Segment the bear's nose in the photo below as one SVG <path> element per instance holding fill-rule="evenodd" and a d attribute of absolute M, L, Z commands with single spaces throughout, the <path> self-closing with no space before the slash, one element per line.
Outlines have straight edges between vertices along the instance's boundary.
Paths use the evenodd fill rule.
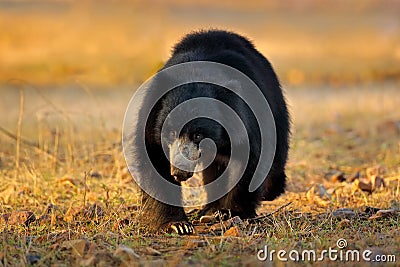
<path fill-rule="evenodd" d="M 196 145 L 194 143 L 190 142 L 190 143 L 179 144 L 178 147 L 179 150 L 182 155 L 188 160 L 193 161 L 199 159 L 200 155 L 200 152 Z"/>
<path fill-rule="evenodd" d="M 193 176 L 193 172 L 187 172 L 182 170 L 178 168 L 172 168 L 171 170 L 171 174 L 174 178 L 175 180 L 180 182 L 185 181 Z"/>

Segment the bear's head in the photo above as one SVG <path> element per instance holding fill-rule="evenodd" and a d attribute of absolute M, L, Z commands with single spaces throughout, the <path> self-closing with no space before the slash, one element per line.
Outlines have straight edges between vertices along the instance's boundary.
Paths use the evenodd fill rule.
<path fill-rule="evenodd" d="M 225 150 L 229 150 L 229 138 L 224 128 L 217 122 L 211 119 L 205 118 L 197 118 L 186 123 L 180 132 L 173 130 L 169 131 L 163 140 L 166 142 L 169 150 L 169 156 L 171 176 L 172 176 L 178 181 L 185 181 L 194 175 L 197 166 L 201 163 L 203 168 L 204 168 L 213 162 L 218 154 L 220 154 Z"/>

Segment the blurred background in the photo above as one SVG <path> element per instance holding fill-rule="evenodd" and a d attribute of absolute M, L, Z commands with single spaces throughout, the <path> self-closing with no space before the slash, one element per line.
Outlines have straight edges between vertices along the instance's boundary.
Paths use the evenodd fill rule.
<path fill-rule="evenodd" d="M 185 34 L 194 30 L 213 28 L 232 30 L 249 37 L 261 52 L 270 59 L 284 84 L 292 85 L 326 83 L 333 85 L 398 79 L 400 75 L 400 21 L 399 16 L 400 2 L 395 0 L 337 1 L 310 0 L 274 1 L 255 0 L 243 1 L 146 0 L 121 1 L 0 1 L 0 80 L 3 84 L 12 79 L 21 79 L 37 85 L 46 86 L 81 82 L 87 85 L 102 86 L 131 85 L 146 79 L 168 58 L 171 47 Z"/>
<path fill-rule="evenodd" d="M 298 181 L 302 178 L 307 184 L 311 175 L 316 180 L 325 170 L 337 166 L 359 166 L 381 163 L 389 167 L 398 165 L 399 156 L 386 158 L 386 149 L 399 155 L 400 111 L 400 1 L 382 0 L 349 1 L 343 0 L 330 1 L 318 0 L 267 1 L 261 0 L 235 1 L 154 0 L 116 1 L 17 1 L 0 1 L 0 161 L 12 168 L 16 153 L 29 164 L 46 168 L 47 160 L 42 161 L 44 152 L 69 164 L 63 169 L 53 168 L 56 173 L 79 173 L 91 166 L 106 172 L 101 164 L 96 165 L 93 154 L 108 150 L 110 145 L 119 147 L 120 133 L 125 109 L 135 89 L 158 70 L 170 55 L 171 47 L 186 34 L 194 30 L 214 28 L 231 30 L 244 35 L 253 41 L 257 49 L 268 58 L 277 72 L 288 99 L 294 125 L 289 169 L 297 171 L 289 175 Z M 124 164 L 120 151 L 114 154 L 122 168 Z M 107 176 L 112 177 L 116 173 L 114 168 Z M 27 141 L 18 147 L 21 139 Z"/>

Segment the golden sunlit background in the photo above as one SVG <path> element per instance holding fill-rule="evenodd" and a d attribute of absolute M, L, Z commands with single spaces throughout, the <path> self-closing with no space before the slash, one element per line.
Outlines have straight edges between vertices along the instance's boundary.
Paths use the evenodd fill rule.
<path fill-rule="evenodd" d="M 393 0 L 337 1 L 317 0 L 268 1 L 264 0 L 230 1 L 161 0 L 107 1 L 6 1 L 0 0 L 0 234 L 0 266 L 65 263 L 78 266 L 92 266 L 103 262 L 103 266 L 133 266 L 118 253 L 126 253 L 135 264 L 138 260 L 143 266 L 191 264 L 210 265 L 253 265 L 258 263 L 255 252 L 267 242 L 274 248 L 324 248 L 334 245 L 338 236 L 346 237 L 349 244 L 358 248 L 375 247 L 386 253 L 399 253 L 400 203 L 400 1 Z M 125 165 L 120 141 L 123 117 L 130 98 L 138 86 L 158 70 L 169 57 L 172 46 L 190 31 L 211 28 L 231 30 L 250 38 L 260 52 L 268 58 L 278 75 L 290 106 L 293 125 L 290 155 L 287 167 L 288 180 L 287 193 L 273 202 L 263 202 L 258 214 L 277 214 L 272 221 L 258 221 L 256 230 L 252 224 L 239 227 L 234 239 L 224 239 L 226 233 L 195 225 L 202 235 L 191 239 L 143 238 L 144 230 L 138 227 L 136 212 L 140 207 L 134 185 Z M 368 211 L 389 210 L 384 220 L 368 219 Z M 135 249 L 134 255 L 120 245 Z"/>
<path fill-rule="evenodd" d="M 270 59 L 285 84 L 322 83 L 352 83 L 391 79 L 398 79 L 400 56 L 400 25 L 398 14 L 400 3 L 396 1 L 318 1 L 314 0 L 298 1 L 192 1 L 175 0 L 163 1 L 0 1 L 0 59 L 0 78 L 3 83 L 12 78 L 22 79 L 38 85 L 48 85 L 72 83 L 76 80 L 89 85 L 111 86 L 137 83 L 149 77 L 168 57 L 171 46 L 185 34 L 193 30 L 215 28 L 232 30 L 249 37 L 260 51 Z"/>

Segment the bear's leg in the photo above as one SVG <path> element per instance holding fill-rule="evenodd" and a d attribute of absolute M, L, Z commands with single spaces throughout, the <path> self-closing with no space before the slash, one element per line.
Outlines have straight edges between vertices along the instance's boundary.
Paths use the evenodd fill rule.
<path fill-rule="evenodd" d="M 251 218 L 256 216 L 256 209 L 259 205 L 262 188 L 257 189 L 254 193 L 248 191 L 250 181 L 252 177 L 252 172 L 248 168 L 243 175 L 242 179 L 239 182 L 234 188 L 220 199 L 213 201 L 209 200 L 207 205 L 198 213 L 199 216 L 206 215 L 211 215 L 218 211 L 222 213 L 223 217 L 232 216 L 239 216 L 244 219 L 247 218 Z M 204 184 L 210 183 L 219 177 L 225 170 L 225 165 L 221 165 L 217 163 L 213 163 L 210 167 L 203 171 L 203 176 Z M 223 190 L 228 191 L 227 185 L 217 184 L 207 191 L 208 196 L 212 195 L 213 190 Z"/>
<path fill-rule="evenodd" d="M 286 181 L 286 176 L 285 172 L 282 167 L 279 171 L 271 169 L 271 170 L 263 185 L 263 187 L 262 200 L 266 200 L 269 201 L 273 200 L 283 193 L 284 193 L 285 189 Z"/>
<path fill-rule="evenodd" d="M 142 217 L 144 222 L 154 231 L 164 231 L 168 233 L 177 233 L 183 235 L 193 234 L 194 230 L 193 226 L 189 223 L 185 213 L 182 207 L 178 207 L 169 205 L 161 202 L 153 198 L 144 192 L 143 193 L 143 202 Z"/>
<path fill-rule="evenodd" d="M 164 203 L 152 197 L 142 190 L 142 221 L 154 231 L 174 232 L 182 235 L 193 234 L 194 232 L 194 228 L 189 222 L 182 206 L 175 206 Z M 154 170 L 153 168 L 148 169 L 148 173 L 142 173 L 142 179 L 147 179 L 151 177 L 156 177 L 156 175 L 160 175 L 169 182 L 179 186 L 181 186 L 180 182 L 178 182 L 170 175 L 170 164 L 167 159 L 161 159 L 157 161 L 153 161 Z M 153 195 L 159 195 L 157 196 L 167 195 L 172 193 L 176 195 L 175 197 L 181 200 L 182 198 L 181 191 L 177 192 L 169 192 L 159 184 L 158 179 L 154 179 L 150 180 L 147 180 L 149 190 L 151 190 Z M 157 147 L 153 147 L 151 151 L 155 152 L 155 154 L 163 152 Z M 158 173 L 154 173 L 156 169 Z M 149 153 L 151 157 L 153 154 Z"/>
<path fill-rule="evenodd" d="M 260 190 L 251 193 L 247 191 L 248 186 L 244 188 L 240 185 L 237 185 L 226 195 L 220 199 L 209 203 L 202 208 L 196 215 L 196 216 L 200 217 L 204 215 L 214 215 L 218 210 L 221 214 L 223 219 L 230 217 L 238 216 L 243 219 L 248 218 L 252 218 L 256 216 L 256 209 L 259 204 L 259 200 Z"/>
<path fill-rule="evenodd" d="M 229 214 L 231 217 L 238 216 L 242 219 L 252 218 L 257 216 L 256 211 L 259 204 L 259 200 L 260 190 L 256 190 L 255 192 L 248 192 L 248 183 L 244 184 L 239 182 L 229 193 L 220 200 L 220 209 L 229 211 Z"/>

